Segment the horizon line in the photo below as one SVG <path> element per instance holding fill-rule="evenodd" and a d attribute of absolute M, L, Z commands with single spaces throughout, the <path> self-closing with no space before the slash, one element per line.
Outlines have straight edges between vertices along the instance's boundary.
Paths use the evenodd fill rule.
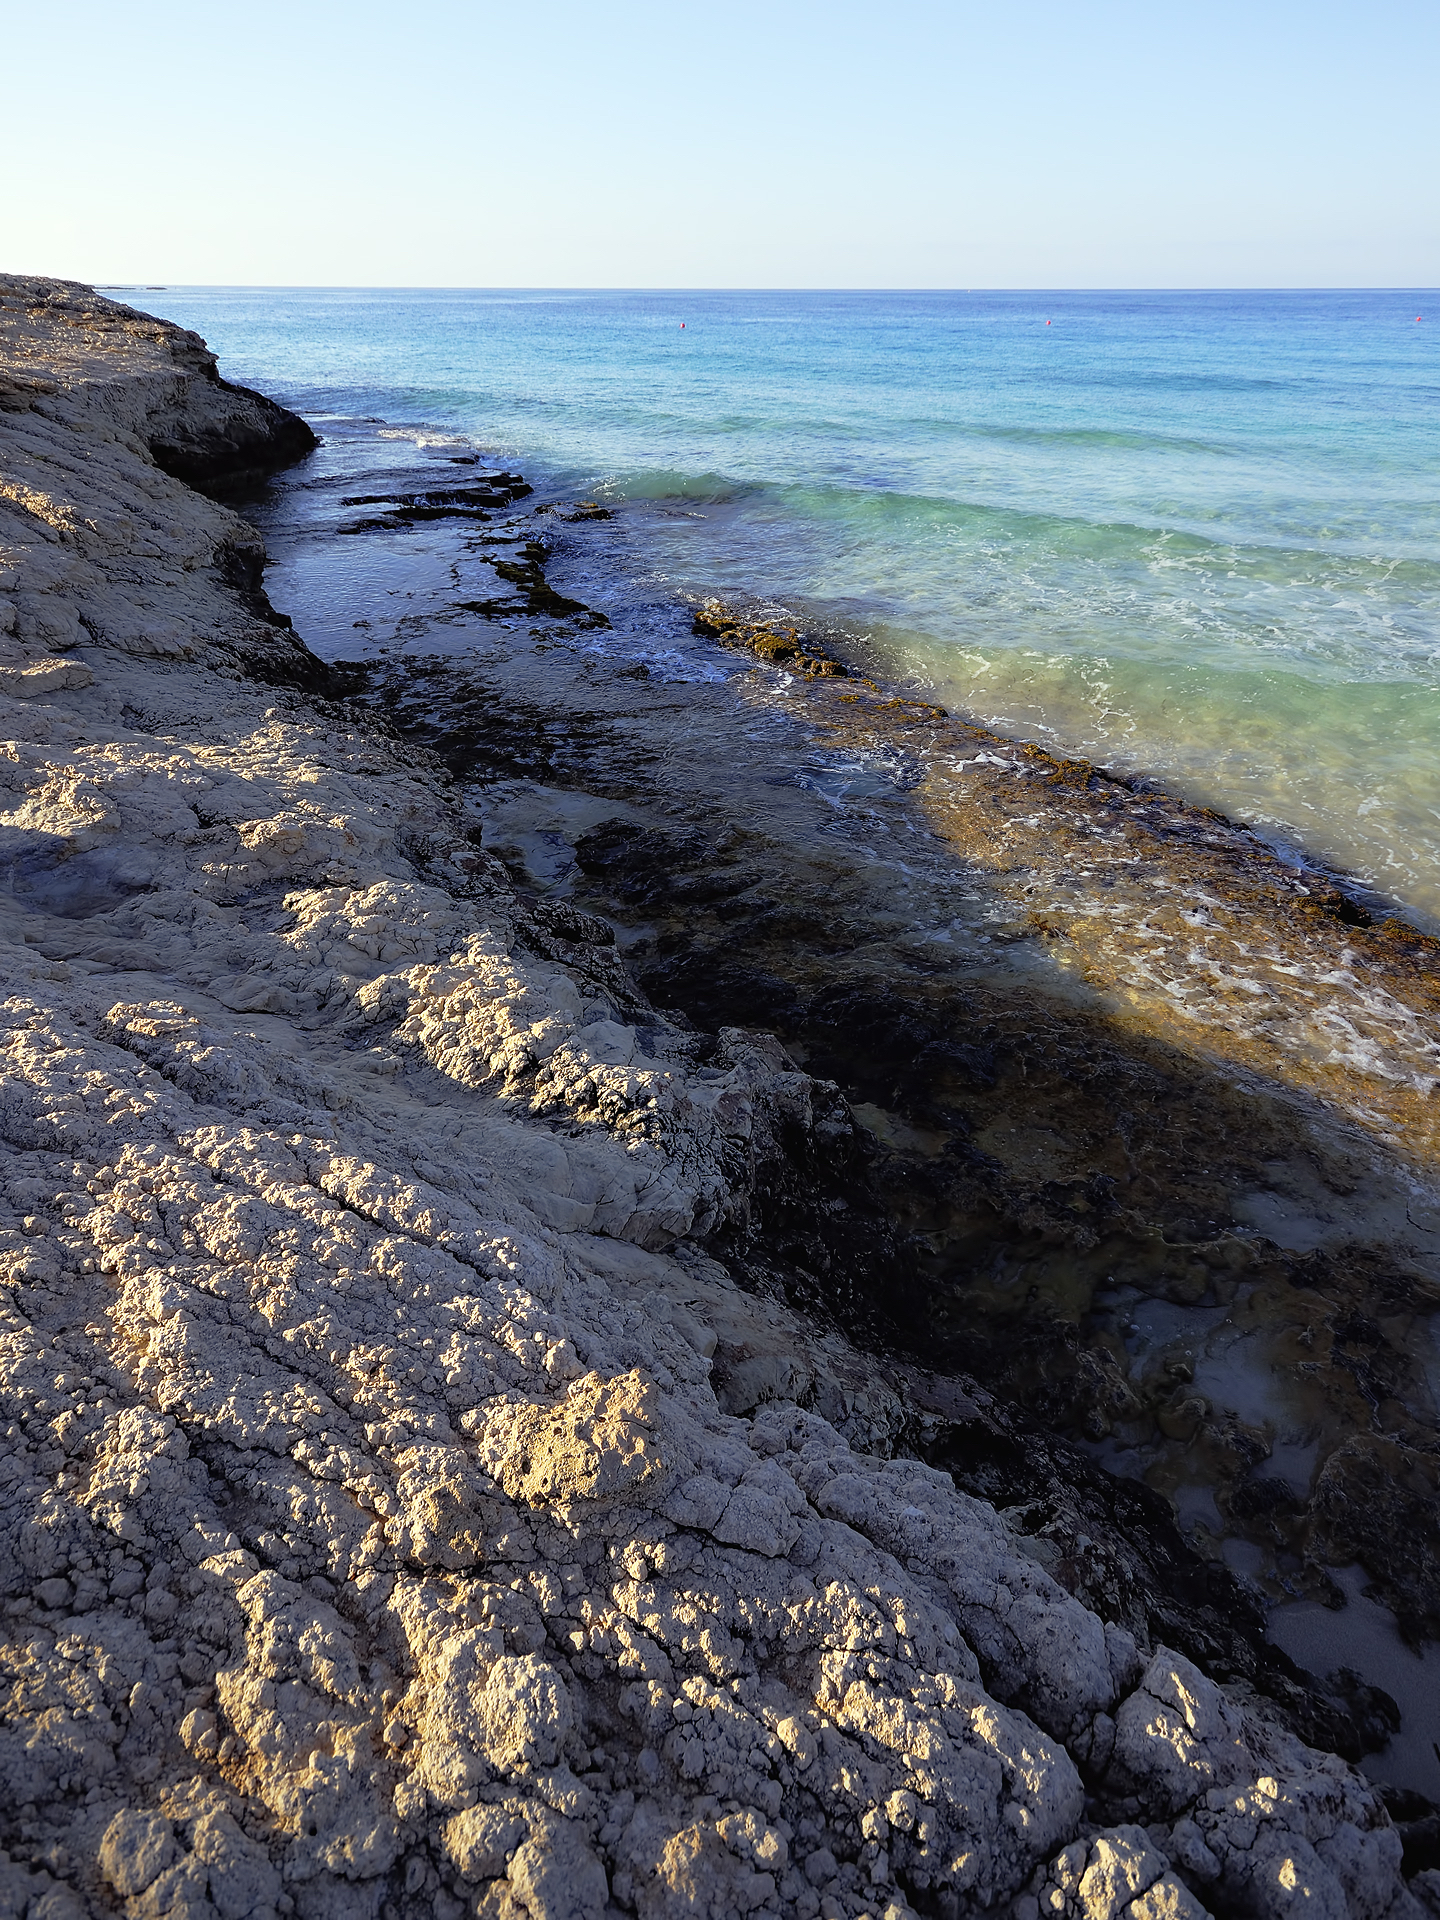
<path fill-rule="evenodd" d="M 535 283 L 478 284 L 382 281 L 370 282 L 195 281 L 178 279 L 160 283 L 137 281 L 80 281 L 96 291 L 159 291 L 392 292 L 521 293 L 633 293 L 685 295 L 727 293 L 798 294 L 932 294 L 1219 293 L 1359 292 L 1440 294 L 1440 283 L 1323 283 L 1179 285 L 1009 285 L 957 286 L 727 285 Z M 14 277 L 59 280 L 68 276 L 39 274 Z"/>

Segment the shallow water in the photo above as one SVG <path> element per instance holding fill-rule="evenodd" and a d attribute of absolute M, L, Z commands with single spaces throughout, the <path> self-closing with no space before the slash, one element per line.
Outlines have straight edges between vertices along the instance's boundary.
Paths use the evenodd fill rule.
<path fill-rule="evenodd" d="M 1440 1727 L 1440 1650 L 1430 1645 L 1420 1652 L 1404 1644 L 1390 1610 L 1367 1596 L 1367 1578 L 1361 1566 L 1334 1570 L 1333 1578 L 1346 1595 L 1346 1606 L 1337 1612 L 1309 1598 L 1276 1608 L 1269 1617 L 1268 1636 L 1301 1666 L 1322 1676 L 1347 1667 L 1360 1672 L 1367 1682 L 1388 1692 L 1401 1708 L 1401 1727 L 1380 1754 L 1368 1756 L 1361 1765 L 1370 1777 L 1410 1789 L 1440 1803 L 1440 1747 L 1435 1736 Z"/>
<path fill-rule="evenodd" d="M 1433 925 L 1440 924 L 1440 353 L 1425 294 L 1410 292 L 952 294 L 303 292 L 173 289 L 136 296 L 207 335 L 231 375 L 377 436 L 468 443 L 578 494 L 624 503 L 645 538 L 617 547 L 610 605 L 626 610 L 683 592 L 776 595 L 985 722 L 1166 781 L 1321 859 L 1344 865 Z"/>

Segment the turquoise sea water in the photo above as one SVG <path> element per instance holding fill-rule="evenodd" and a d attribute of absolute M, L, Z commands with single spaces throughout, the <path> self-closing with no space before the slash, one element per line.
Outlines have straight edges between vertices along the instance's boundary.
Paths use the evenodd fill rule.
<path fill-rule="evenodd" d="M 1416 291 L 1129 293 L 600 293 L 138 289 L 121 295 L 203 332 L 229 374 L 349 433 L 464 440 L 552 486 L 621 503 L 636 526 L 602 604 L 614 612 L 683 593 L 751 594 L 783 602 L 834 628 L 847 645 L 989 724 L 1143 774 L 1248 821 L 1279 843 L 1348 868 L 1430 925 L 1440 924 L 1440 294 Z"/>

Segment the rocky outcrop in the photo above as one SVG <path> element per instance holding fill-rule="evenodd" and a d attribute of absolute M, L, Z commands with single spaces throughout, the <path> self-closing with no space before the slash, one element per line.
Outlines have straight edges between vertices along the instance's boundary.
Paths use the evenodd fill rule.
<path fill-rule="evenodd" d="M 0 274 L 0 409 L 17 410 L 97 381 L 110 390 L 105 411 L 118 418 L 133 414 L 154 461 L 169 475 L 216 496 L 246 491 L 268 475 L 299 460 L 320 444 L 307 422 L 265 396 L 221 379 L 215 357 L 197 334 L 103 297 L 78 283 Z"/>
<path fill-rule="evenodd" d="M 31 698 L 80 683 L 92 672 L 76 649 L 88 643 L 140 659 L 208 660 L 212 666 L 272 683 L 321 687 L 326 672 L 269 606 L 260 583 L 264 548 L 253 528 L 235 514 L 211 506 L 162 469 L 170 453 L 186 448 L 212 477 L 281 465 L 315 443 L 307 427 L 286 411 L 217 380 L 214 360 L 196 336 L 64 283 L 0 276 L 0 411 L 6 455 L 0 478 L 0 546 L 7 574 L 0 610 L 0 671 L 14 697 Z"/>
<path fill-rule="evenodd" d="M 540 1919 L 1016 1913 L 1152 1920 L 1207 1911 L 1419 1920 L 1389 1817 L 1366 1781 L 1173 1653 L 1102 1621 L 1049 1576 L 1002 1516 L 933 1466 L 888 1454 L 905 1412 L 856 1354 L 824 1417 L 783 1394 L 717 1399 L 714 1356 L 776 1349 L 776 1312 L 713 1259 L 780 1161 L 839 1153 L 852 1123 L 843 1103 L 763 1036 L 729 1028 L 712 1044 L 653 1010 L 623 972 L 607 927 L 578 911 L 529 907 L 475 839 L 435 763 L 295 685 L 314 673 L 294 636 L 260 618 L 226 577 L 227 553 L 258 554 L 245 523 L 160 472 L 147 437 L 207 384 L 126 314 L 61 289 L 50 308 L 27 292 L 27 401 L 2 417 L 5 768 L 0 1210 L 0 1574 L 3 1578 L 0 1911 L 40 1920 L 80 1914 Z"/>

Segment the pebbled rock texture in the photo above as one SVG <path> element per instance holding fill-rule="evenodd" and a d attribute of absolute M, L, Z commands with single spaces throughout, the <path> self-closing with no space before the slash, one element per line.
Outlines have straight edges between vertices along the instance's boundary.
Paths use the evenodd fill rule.
<path fill-rule="evenodd" d="M 831 1421 L 773 1394 L 743 1416 L 723 1411 L 711 1379 L 717 1320 L 776 1342 L 775 1309 L 744 1294 L 700 1243 L 747 1217 L 758 1169 L 846 1133 L 844 1105 L 765 1037 L 729 1028 L 711 1049 L 652 1010 L 625 977 L 601 922 L 528 907 L 472 839 L 436 766 L 302 688 L 321 676 L 293 636 L 257 615 L 225 556 L 259 553 L 243 521 L 161 472 L 153 447 L 208 443 L 216 385 L 193 338 L 56 283 L 5 282 L 9 409 L 0 418 L 0 621 L 17 679 L 0 687 L 7 890 L 0 917 L 0 1915 L 550 1920 L 1015 1913 L 1153 1920 L 1212 1912 L 1419 1920 L 1388 1814 L 1365 1781 L 1175 1655 L 1103 1623 L 1045 1573 L 994 1510 L 930 1465 L 886 1455 L 901 1418 L 882 1390 L 836 1397 Z"/>

